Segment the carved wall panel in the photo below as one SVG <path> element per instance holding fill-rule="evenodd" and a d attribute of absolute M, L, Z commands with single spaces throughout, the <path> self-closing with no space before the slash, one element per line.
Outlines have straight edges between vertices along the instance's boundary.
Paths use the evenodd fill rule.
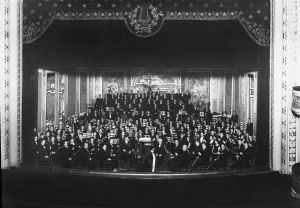
<path fill-rule="evenodd" d="M 201 109 L 204 109 L 206 105 L 210 100 L 210 88 L 209 90 L 210 84 L 210 73 L 208 72 L 189 72 L 188 75 L 188 88 L 192 95 L 192 103 L 199 103 Z"/>
<path fill-rule="evenodd" d="M 104 95 L 110 91 L 114 93 L 120 92 L 124 91 L 124 71 L 112 71 L 108 72 L 103 72 L 102 75 L 102 91 Z"/>
<path fill-rule="evenodd" d="M 47 73 L 47 81 L 46 104 L 46 119 L 47 123 L 52 122 L 50 123 L 54 122 L 55 116 L 55 88 L 57 83 L 55 83 L 55 74 L 53 73 Z"/>
<path fill-rule="evenodd" d="M 131 79 L 131 87 L 132 85 L 134 91 L 136 92 L 138 91 L 142 92 L 144 90 L 148 90 L 150 89 L 155 91 L 159 89 L 160 91 L 171 92 L 177 92 L 178 89 L 181 89 L 181 79 L 179 75 L 175 72 L 165 71 L 167 72 L 154 72 L 140 71 L 138 72 L 132 72 Z"/>

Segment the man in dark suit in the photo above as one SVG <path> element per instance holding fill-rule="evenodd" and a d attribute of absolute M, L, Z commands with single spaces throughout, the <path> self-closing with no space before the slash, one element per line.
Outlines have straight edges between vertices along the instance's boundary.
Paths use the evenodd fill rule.
<path fill-rule="evenodd" d="M 210 160 L 210 149 L 206 147 L 208 146 L 206 144 L 204 141 L 201 145 L 201 147 L 200 154 L 201 152 L 200 159 L 200 165 L 204 165 L 204 166 L 208 167 Z"/>
<path fill-rule="evenodd" d="M 244 144 L 244 150 L 242 158 L 242 163 L 243 167 L 248 168 L 250 167 L 250 160 L 252 156 L 252 153 L 251 148 L 250 148 L 248 143 L 246 141 Z"/>
<path fill-rule="evenodd" d="M 59 152 L 61 163 L 62 161 L 62 167 L 66 168 L 70 168 L 72 165 L 73 159 L 73 155 L 72 150 L 69 145 L 68 147 L 68 142 L 66 141 L 64 141 L 63 145 Z"/>
<path fill-rule="evenodd" d="M 164 146 L 163 145 L 163 141 L 161 137 L 158 138 L 158 142 L 155 146 L 155 150 L 154 151 L 156 158 L 156 166 L 159 167 L 161 166 L 164 160 L 165 152 Z"/>
<path fill-rule="evenodd" d="M 35 162 L 37 162 L 39 158 L 39 147 L 40 143 L 37 135 L 35 135 L 33 141 L 33 147 L 32 145 L 34 160 L 35 158 Z"/>
<path fill-rule="evenodd" d="M 100 150 L 99 151 L 99 167 L 101 168 L 105 165 L 107 165 L 109 160 L 111 160 L 110 155 L 110 153 L 108 149 L 107 148 L 107 144 L 104 144 Z"/>
<path fill-rule="evenodd" d="M 178 166 L 179 170 L 186 170 L 187 172 L 190 161 L 190 152 L 189 152 L 186 144 L 184 144 L 183 146 L 182 144 L 182 149 L 179 155 L 179 159 L 178 163 L 179 162 Z"/>
<path fill-rule="evenodd" d="M 250 135 L 248 136 L 253 136 L 253 123 L 251 122 L 251 118 L 248 118 L 247 126 L 246 127 L 246 132 Z"/>
<path fill-rule="evenodd" d="M 181 147 L 180 143 L 178 139 L 177 138 L 174 142 L 175 146 L 174 148 L 174 152 L 175 160 L 178 160 L 179 156 L 181 152 Z"/>
<path fill-rule="evenodd" d="M 39 164 L 42 165 L 51 165 L 52 163 L 51 159 L 50 158 L 50 150 L 48 145 L 46 145 L 46 140 L 43 138 L 41 141 L 38 152 L 39 152 Z"/>
<path fill-rule="evenodd" d="M 205 119 L 208 124 L 212 121 L 212 114 L 210 108 L 210 102 L 208 102 L 206 107 L 204 111 Z"/>
<path fill-rule="evenodd" d="M 167 141 L 165 145 L 165 146 L 169 153 L 171 153 L 173 156 L 175 152 L 175 143 L 172 143 L 171 141 L 171 137 L 167 137 Z"/>
<path fill-rule="evenodd" d="M 194 143 L 194 144 L 191 149 L 192 155 L 191 154 L 192 158 L 192 165 L 191 169 L 194 170 L 198 167 L 199 161 L 201 154 L 201 148 L 200 143 L 197 139 Z"/>
<path fill-rule="evenodd" d="M 91 165 L 92 159 L 91 155 L 89 151 L 89 146 L 87 142 L 86 141 L 83 145 L 83 147 L 80 151 L 79 153 L 80 155 L 80 161 L 81 167 L 84 167 L 90 169 Z"/>
<path fill-rule="evenodd" d="M 125 163 L 129 162 L 131 166 L 132 164 L 132 159 L 133 161 L 132 154 L 132 147 L 128 137 L 125 137 L 125 138 L 121 145 L 121 159 L 125 161 Z"/>
<path fill-rule="evenodd" d="M 236 123 L 238 123 L 238 116 L 234 110 L 231 118 L 231 122 L 232 121 Z"/>
<path fill-rule="evenodd" d="M 215 167 L 217 170 L 221 167 L 227 168 L 226 167 L 227 163 L 228 151 L 226 149 L 225 144 L 221 143 L 220 148 L 218 152 L 218 156 L 214 159 L 212 161 L 209 167 L 210 170 L 213 170 Z"/>

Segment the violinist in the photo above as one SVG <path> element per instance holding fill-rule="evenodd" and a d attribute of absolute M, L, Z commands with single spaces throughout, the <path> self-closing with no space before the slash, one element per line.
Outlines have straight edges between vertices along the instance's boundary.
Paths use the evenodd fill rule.
<path fill-rule="evenodd" d="M 221 167 L 222 167 L 226 169 L 227 160 L 228 152 L 226 148 L 224 143 L 221 143 L 221 144 L 218 149 L 217 155 L 218 156 L 213 158 L 211 163 L 209 167 L 210 170 L 213 170 L 215 167 L 217 170 Z"/>

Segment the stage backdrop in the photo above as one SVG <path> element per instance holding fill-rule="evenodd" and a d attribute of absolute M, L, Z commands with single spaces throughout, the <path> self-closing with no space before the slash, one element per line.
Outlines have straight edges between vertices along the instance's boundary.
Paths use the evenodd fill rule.
<path fill-rule="evenodd" d="M 149 90 L 159 90 L 165 92 L 190 92 L 192 95 L 192 103 L 199 104 L 203 110 L 209 101 L 210 102 L 212 112 L 217 113 L 227 112 L 227 114 L 232 114 L 234 110 L 239 116 L 242 122 L 246 122 L 247 118 L 251 117 L 255 122 L 256 118 L 256 110 L 257 72 L 249 70 L 248 72 L 240 71 L 225 70 L 219 71 L 215 69 L 149 69 L 100 69 L 95 72 L 95 70 L 88 70 L 75 73 L 71 71 L 62 73 L 45 70 L 39 70 L 47 79 L 41 79 L 39 82 L 39 95 L 41 103 L 46 103 L 46 115 L 43 115 L 43 107 L 38 108 L 38 130 L 42 129 L 48 122 L 57 123 L 65 117 L 77 115 L 86 111 L 87 104 L 93 104 L 96 98 L 109 92 L 118 93 L 125 91 L 130 92 L 141 92 Z M 43 87 L 44 80 L 46 80 L 47 87 Z M 60 86 L 56 86 L 58 81 Z M 43 89 L 48 89 L 45 93 Z M 42 101 L 43 97 L 47 100 Z M 46 119 L 46 122 L 41 121 Z"/>

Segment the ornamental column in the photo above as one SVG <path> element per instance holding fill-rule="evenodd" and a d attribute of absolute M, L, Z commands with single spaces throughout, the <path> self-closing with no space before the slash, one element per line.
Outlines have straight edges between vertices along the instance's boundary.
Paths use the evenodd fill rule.
<path fill-rule="evenodd" d="M 22 144 L 21 142 L 22 128 L 21 122 L 22 120 L 22 114 L 21 110 L 22 106 L 22 6 L 23 0 L 0 0 L 0 59 L 0 72 L 1 76 L 0 83 L 0 100 L 1 104 L 0 106 L 1 128 L 1 168 L 8 168 L 14 166 L 19 166 L 22 160 L 21 148 Z"/>
<path fill-rule="evenodd" d="M 282 1 L 272 0 L 271 23 L 271 35 L 270 74 L 271 90 L 270 94 L 271 104 L 271 117 L 270 115 L 271 129 L 270 131 L 271 139 L 270 147 L 271 151 L 270 159 L 271 169 L 285 173 L 291 173 L 291 168 L 294 163 L 299 162 L 296 156 L 297 151 L 300 151 L 299 141 L 298 144 L 299 136 L 299 123 L 291 110 L 292 100 L 292 94 L 293 86 L 300 85 L 300 64 L 300 26 L 299 22 L 300 4 L 299 0 L 284 0 Z"/>

